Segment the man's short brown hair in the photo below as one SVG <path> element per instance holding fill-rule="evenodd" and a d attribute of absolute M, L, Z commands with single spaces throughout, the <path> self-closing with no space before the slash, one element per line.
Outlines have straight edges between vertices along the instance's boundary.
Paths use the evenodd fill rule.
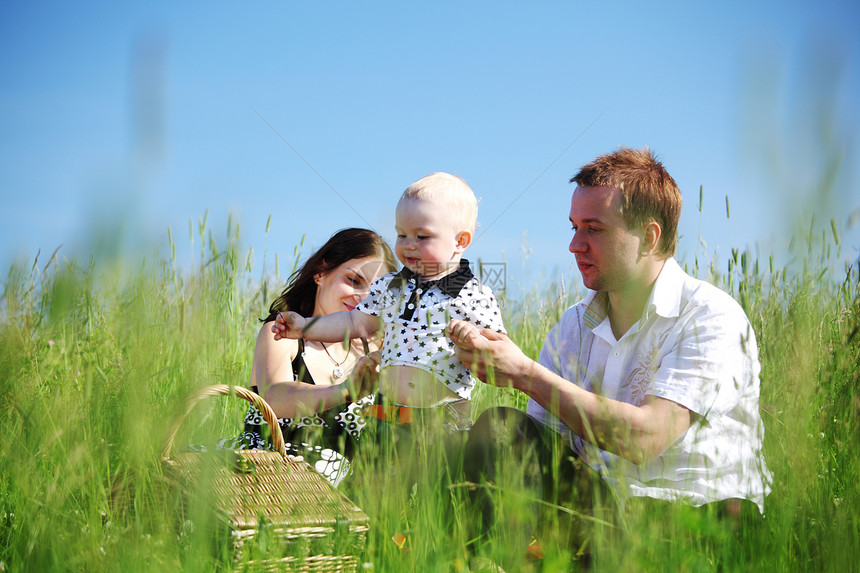
<path fill-rule="evenodd" d="M 680 191 L 674 180 L 647 147 L 640 150 L 623 147 L 612 153 L 599 156 L 585 166 L 569 181 L 583 187 L 608 187 L 620 190 L 623 198 L 622 215 L 628 228 L 639 227 L 653 220 L 660 225 L 662 231 L 657 253 L 671 257 L 675 252 L 677 241 L 677 228 L 681 210 L 682 200 Z"/>

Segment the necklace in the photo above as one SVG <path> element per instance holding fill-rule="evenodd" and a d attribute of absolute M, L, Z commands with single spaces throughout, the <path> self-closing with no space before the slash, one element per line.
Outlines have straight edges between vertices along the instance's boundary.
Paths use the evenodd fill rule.
<path fill-rule="evenodd" d="M 349 357 L 349 350 L 341 362 L 337 362 L 332 356 L 329 352 L 325 344 L 320 342 L 326 354 L 334 365 L 332 372 L 332 376 L 335 378 L 339 378 L 343 376 L 345 372 L 341 365 L 346 362 Z"/>

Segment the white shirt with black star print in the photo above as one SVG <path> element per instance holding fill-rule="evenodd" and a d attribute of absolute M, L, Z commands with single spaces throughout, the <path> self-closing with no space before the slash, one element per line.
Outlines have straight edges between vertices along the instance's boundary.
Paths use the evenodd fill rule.
<path fill-rule="evenodd" d="M 444 333 L 449 320 L 456 319 L 470 322 L 480 329 L 488 328 L 505 334 L 498 303 L 491 289 L 480 283 L 476 277 L 470 278 L 460 290 L 457 296 L 447 294 L 435 284 L 422 293 L 414 276 L 392 286 L 392 280 L 404 274 L 402 272 L 385 274 L 371 285 L 369 295 L 357 308 L 360 312 L 382 318 L 384 329 L 384 338 L 380 369 L 393 365 L 401 365 L 419 368 L 432 374 L 461 398 L 470 399 L 475 383 L 470 371 L 456 358 L 453 344 Z M 415 293 L 419 300 L 417 308 L 406 309 Z M 411 319 L 402 318 L 410 313 Z"/>

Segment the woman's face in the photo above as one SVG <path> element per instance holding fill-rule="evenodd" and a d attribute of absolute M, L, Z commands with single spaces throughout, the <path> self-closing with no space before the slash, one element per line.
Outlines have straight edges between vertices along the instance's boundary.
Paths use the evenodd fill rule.
<path fill-rule="evenodd" d="M 327 273 L 315 276 L 315 281 L 318 287 L 314 311 L 314 316 L 320 316 L 344 310 L 349 311 L 355 308 L 368 294 L 370 284 L 377 278 L 388 271 L 382 260 L 375 257 L 366 257 L 349 260 Z"/>

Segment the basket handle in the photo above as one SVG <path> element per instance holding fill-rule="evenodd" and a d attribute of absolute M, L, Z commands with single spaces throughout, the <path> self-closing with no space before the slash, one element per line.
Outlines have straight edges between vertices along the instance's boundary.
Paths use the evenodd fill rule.
<path fill-rule="evenodd" d="M 243 387 L 220 384 L 201 388 L 189 397 L 184 411 L 176 417 L 171 425 L 161 453 L 162 459 L 167 461 L 176 436 L 181 425 L 194 407 L 200 402 L 209 397 L 223 395 L 235 395 L 248 401 L 260 411 L 270 428 L 274 450 L 288 461 L 283 435 L 277 420 L 277 416 L 267 402 L 255 392 Z"/>

